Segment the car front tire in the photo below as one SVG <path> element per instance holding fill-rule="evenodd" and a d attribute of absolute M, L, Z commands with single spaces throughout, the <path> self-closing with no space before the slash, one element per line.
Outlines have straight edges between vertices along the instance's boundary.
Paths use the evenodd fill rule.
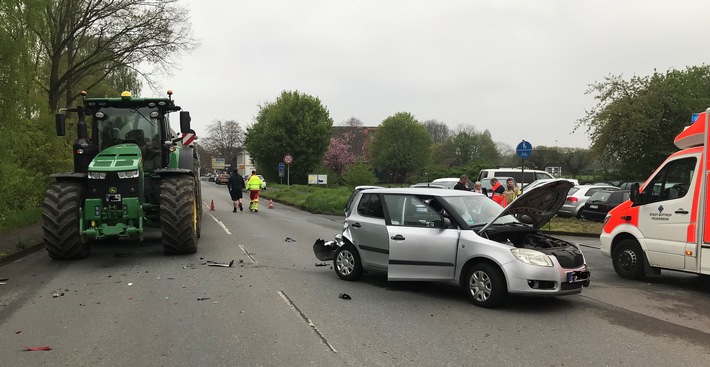
<path fill-rule="evenodd" d="M 645 261 L 643 252 L 638 242 L 632 239 L 627 239 L 620 242 L 615 249 L 613 255 L 612 260 L 615 271 L 622 277 L 628 279 L 637 280 L 643 278 L 645 275 L 644 265 L 645 266 L 644 260 Z"/>
<path fill-rule="evenodd" d="M 361 276 L 363 271 L 360 256 L 352 245 L 347 244 L 342 246 L 335 251 L 333 262 L 336 273 L 342 280 L 353 281 L 359 279 Z"/>
<path fill-rule="evenodd" d="M 464 286 L 469 298 L 475 305 L 486 308 L 492 308 L 497 306 L 507 298 L 507 287 L 504 276 L 500 270 L 496 266 L 486 263 L 479 263 L 474 265 L 469 269 Z"/>

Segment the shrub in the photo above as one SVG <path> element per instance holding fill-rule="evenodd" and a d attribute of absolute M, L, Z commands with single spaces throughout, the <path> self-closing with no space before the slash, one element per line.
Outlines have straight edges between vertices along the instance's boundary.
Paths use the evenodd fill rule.
<path fill-rule="evenodd" d="M 343 175 L 343 182 L 351 188 L 362 185 L 374 185 L 377 181 L 376 177 L 373 172 L 370 164 L 366 163 L 355 163 L 347 166 Z"/>

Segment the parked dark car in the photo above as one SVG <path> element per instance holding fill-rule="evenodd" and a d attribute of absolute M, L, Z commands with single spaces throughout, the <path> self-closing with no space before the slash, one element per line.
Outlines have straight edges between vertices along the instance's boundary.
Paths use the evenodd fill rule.
<path fill-rule="evenodd" d="M 623 202 L 629 199 L 629 191 L 623 190 L 602 190 L 596 192 L 590 196 L 580 211 L 580 215 L 581 219 L 603 222 L 606 216 L 609 211 Z"/>

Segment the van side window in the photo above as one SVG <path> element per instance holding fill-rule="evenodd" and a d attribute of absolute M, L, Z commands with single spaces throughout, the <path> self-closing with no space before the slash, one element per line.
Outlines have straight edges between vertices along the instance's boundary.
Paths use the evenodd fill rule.
<path fill-rule="evenodd" d="M 688 157 L 669 162 L 651 179 L 645 187 L 643 193 L 645 198 L 644 203 L 651 203 L 660 201 L 677 199 L 685 196 L 690 189 L 690 185 L 696 168 L 697 160 L 695 157 Z"/>
<path fill-rule="evenodd" d="M 363 195 L 358 204 L 357 210 L 360 215 L 370 217 L 380 218 L 384 218 L 384 213 L 382 205 L 380 198 L 377 194 L 363 194 Z"/>

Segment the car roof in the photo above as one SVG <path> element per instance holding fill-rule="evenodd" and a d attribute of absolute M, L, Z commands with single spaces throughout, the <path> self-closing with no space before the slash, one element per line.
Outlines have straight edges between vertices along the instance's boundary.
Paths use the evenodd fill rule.
<path fill-rule="evenodd" d="M 422 187 L 424 188 L 390 188 L 368 189 L 366 193 L 370 194 L 374 193 L 379 194 L 405 194 L 422 195 L 435 196 L 450 197 L 470 195 L 482 195 L 468 191 L 462 190 L 431 190 L 431 188 Z"/>

